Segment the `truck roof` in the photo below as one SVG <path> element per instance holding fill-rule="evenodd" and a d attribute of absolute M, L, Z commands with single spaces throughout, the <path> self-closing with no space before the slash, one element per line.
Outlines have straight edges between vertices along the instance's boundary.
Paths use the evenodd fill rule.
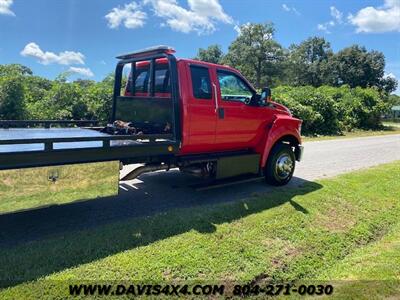
<path fill-rule="evenodd" d="M 198 60 L 193 59 L 181 58 L 177 58 L 178 61 L 184 61 L 189 63 L 198 64 L 209 66 L 213 66 L 217 68 L 222 68 L 236 72 L 236 73 L 239 72 L 239 71 L 229 66 L 230 65 L 216 64 L 212 63 Z"/>
<path fill-rule="evenodd" d="M 185 62 L 190 64 L 194 64 L 208 66 L 213 66 L 217 68 L 223 68 L 234 72 L 238 72 L 239 71 L 233 68 L 228 65 L 216 64 L 202 61 L 193 59 L 179 58 L 177 58 L 177 61 L 180 62 Z M 147 66 L 150 64 L 149 61 L 140 61 L 136 63 L 136 66 L 140 68 L 141 67 Z M 166 58 L 160 58 L 156 60 L 157 65 L 158 64 L 165 64 L 168 62 Z"/>
<path fill-rule="evenodd" d="M 137 57 L 147 56 L 162 53 L 167 53 L 171 54 L 176 52 L 173 48 L 165 45 L 157 45 L 159 46 L 155 46 L 146 48 L 129 53 L 120 55 L 115 58 L 120 59 L 129 59 Z"/>

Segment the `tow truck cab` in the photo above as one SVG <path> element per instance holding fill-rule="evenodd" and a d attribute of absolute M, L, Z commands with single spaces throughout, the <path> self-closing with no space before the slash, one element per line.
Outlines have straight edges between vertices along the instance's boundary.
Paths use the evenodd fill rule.
<path fill-rule="evenodd" d="M 296 160 L 300 161 L 302 152 L 300 131 L 302 121 L 293 117 L 288 109 L 282 105 L 271 101 L 268 88 L 261 96 L 239 71 L 228 66 L 187 59 L 177 59 L 173 56 L 174 50 L 168 47 L 158 47 L 148 51 L 163 51 L 170 57 L 164 57 L 130 63 L 130 71 L 127 83 L 123 90 L 125 101 L 154 101 L 152 110 L 160 109 L 157 119 L 166 124 L 174 121 L 162 113 L 160 108 L 173 107 L 173 90 L 175 86 L 177 100 L 175 119 L 180 120 L 176 127 L 180 138 L 180 146 L 175 158 L 167 162 L 179 167 L 183 171 L 220 178 L 239 175 L 243 173 L 264 174 L 269 182 L 276 185 L 286 184 L 292 177 Z M 126 117 L 123 121 L 133 121 L 134 115 L 130 119 Z M 152 122 L 148 117 L 145 122 Z M 119 115 L 113 119 L 121 119 Z M 121 57 L 126 59 L 130 55 Z"/>

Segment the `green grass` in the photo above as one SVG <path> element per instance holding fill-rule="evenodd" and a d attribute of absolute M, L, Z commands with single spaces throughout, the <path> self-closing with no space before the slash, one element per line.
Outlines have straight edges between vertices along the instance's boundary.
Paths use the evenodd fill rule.
<path fill-rule="evenodd" d="M 383 122 L 383 125 L 387 127 L 397 127 L 393 129 L 395 129 L 399 127 L 400 127 L 400 118 L 399 121 L 396 122 L 392 121 L 387 121 Z"/>
<path fill-rule="evenodd" d="M 59 205 L 74 201 L 114 195 L 118 193 L 119 162 L 107 162 L 86 164 L 68 165 L 60 167 L 47 167 L 0 171 L 0 214 L 53 205 Z M 58 173 L 58 180 L 54 183 L 48 179 L 50 173 L 55 171 Z"/>
<path fill-rule="evenodd" d="M 336 298 L 345 299 L 373 299 L 383 297 L 400 298 L 400 287 L 398 283 L 400 279 L 400 222 L 391 229 L 389 233 L 380 240 L 365 247 L 362 247 L 328 270 L 321 277 L 327 281 L 335 280 L 338 284 L 336 290 Z"/>
<path fill-rule="evenodd" d="M 396 134 L 400 134 L 400 124 L 392 122 L 384 122 L 383 125 L 383 129 L 379 130 L 355 130 L 351 132 L 345 132 L 341 135 L 336 135 L 328 136 L 330 135 L 324 136 L 326 135 L 314 136 L 306 136 L 302 137 L 303 141 L 309 141 L 330 140 L 335 139 L 352 138 L 363 137 L 376 136 L 380 136 Z"/>
<path fill-rule="evenodd" d="M 78 282 L 82 280 L 112 281 L 173 282 L 255 282 L 262 284 L 269 280 L 278 281 L 333 279 L 341 278 L 335 268 L 362 249 L 370 247 L 398 225 L 400 221 L 400 161 L 366 170 L 347 174 L 333 179 L 309 182 L 298 188 L 290 189 L 283 187 L 268 195 L 258 196 L 238 202 L 174 210 L 143 218 L 134 218 L 85 230 L 50 236 L 41 240 L 25 243 L 12 247 L 0 247 L 0 283 L 4 289 L 0 293 L 0 298 L 11 299 L 64 297 L 68 291 L 66 282 Z M 383 273 L 378 279 L 386 279 L 387 273 Z M 332 278 L 326 274 L 327 270 L 332 270 Z"/>

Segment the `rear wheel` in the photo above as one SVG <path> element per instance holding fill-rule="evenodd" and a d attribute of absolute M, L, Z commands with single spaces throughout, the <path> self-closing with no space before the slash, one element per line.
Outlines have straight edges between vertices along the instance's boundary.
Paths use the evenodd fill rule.
<path fill-rule="evenodd" d="M 293 175 L 295 168 L 295 156 L 291 146 L 287 144 L 280 143 L 274 146 L 270 153 L 267 163 L 265 171 L 266 181 L 272 185 L 279 186 L 287 184 L 291 179 Z"/>

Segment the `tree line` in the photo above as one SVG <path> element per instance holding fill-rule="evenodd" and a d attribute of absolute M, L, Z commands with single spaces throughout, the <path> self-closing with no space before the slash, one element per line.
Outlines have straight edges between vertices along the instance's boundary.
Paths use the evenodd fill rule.
<path fill-rule="evenodd" d="M 231 43 L 225 55 L 219 45 L 212 45 L 205 49 L 199 49 L 196 59 L 219 64 L 226 64 L 236 68 L 258 88 L 266 86 L 275 87 L 280 85 L 303 86 L 308 85 L 316 87 L 326 85 L 338 87 L 344 85 L 348 85 L 352 88 L 359 87 L 365 88 L 374 87 L 389 94 L 397 88 L 397 80 L 391 77 L 385 76 L 385 58 L 383 52 L 373 51 L 367 51 L 365 47 L 358 45 L 353 45 L 334 53 L 329 42 L 321 37 L 311 37 L 300 43 L 291 45 L 287 50 L 275 40 L 275 30 L 272 23 L 265 24 L 246 24 L 241 26 L 238 37 Z"/>
<path fill-rule="evenodd" d="M 385 58 L 382 52 L 368 51 L 363 46 L 353 45 L 334 53 L 328 41 L 320 37 L 311 37 L 299 44 L 293 44 L 287 50 L 274 39 L 275 30 L 272 24 L 267 24 L 248 24 L 241 26 L 240 33 L 229 47 L 227 53 L 223 53 L 220 46 L 212 45 L 206 49 L 199 49 L 196 59 L 209 62 L 229 65 L 237 69 L 258 89 L 268 86 L 273 88 L 273 99 L 289 107 L 294 115 L 304 120 L 303 131 L 307 134 L 335 134 L 345 130 L 379 128 L 381 115 L 388 111 L 393 104 L 398 102 L 400 98 L 389 94 L 397 88 L 397 82 L 394 78 L 385 76 Z M 35 75 L 28 67 L 17 64 L 0 65 L 0 119 L 71 119 L 108 120 L 111 112 L 114 79 L 112 73 L 99 82 L 80 79 L 71 82 L 67 81 L 67 74 L 62 74 L 51 80 Z"/>
<path fill-rule="evenodd" d="M 365 47 L 358 45 L 351 45 L 335 53 L 332 49 L 330 43 L 321 37 L 311 37 L 298 44 L 293 44 L 286 49 L 275 40 L 275 30 L 272 23 L 266 24 L 245 24 L 240 28 L 238 37 L 229 45 L 227 53 L 224 53 L 219 45 L 211 45 L 205 49 L 200 48 L 195 59 L 213 63 L 229 65 L 237 69 L 259 89 L 266 86 L 273 88 L 273 99 L 289 107 L 295 116 L 303 119 L 303 132 L 307 134 L 334 134 L 355 129 L 377 129 L 381 127 L 381 116 L 387 112 L 393 105 L 400 102 L 398 96 L 389 94 L 396 90 L 398 83 L 396 79 L 385 75 L 385 57 L 382 52 L 374 51 L 368 51 Z"/>
<path fill-rule="evenodd" d="M 61 74 L 56 79 L 51 80 L 35 75 L 28 67 L 17 64 L 12 64 L 8 65 L 0 65 L 0 119 L 4 120 L 41 119 L 57 120 L 61 119 L 66 120 L 108 120 L 111 112 L 114 80 L 113 74 L 108 75 L 106 78 L 99 82 L 88 80 L 79 79 L 72 82 L 67 82 L 67 74 Z"/>

